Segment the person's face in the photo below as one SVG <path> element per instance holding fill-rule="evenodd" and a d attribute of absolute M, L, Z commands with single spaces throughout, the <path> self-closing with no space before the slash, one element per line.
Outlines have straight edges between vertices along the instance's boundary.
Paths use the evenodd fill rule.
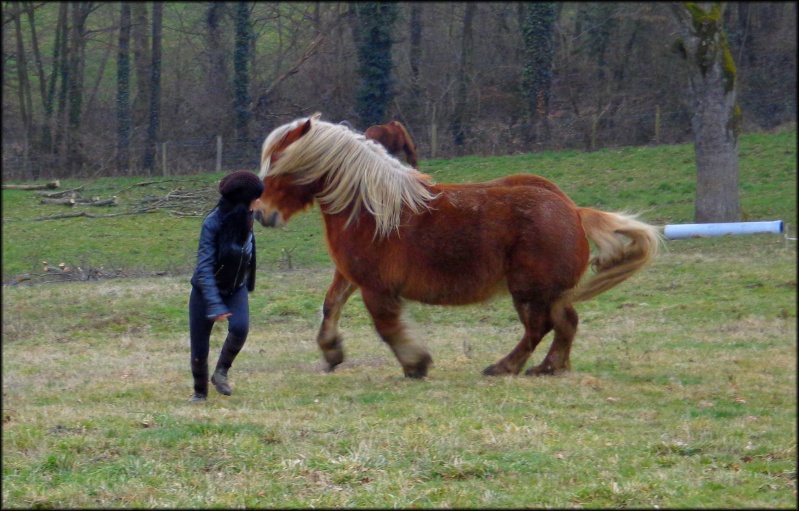
<path fill-rule="evenodd" d="M 260 200 L 260 197 L 252 201 L 249 206 L 249 210 L 251 213 L 254 209 L 256 205 Z"/>

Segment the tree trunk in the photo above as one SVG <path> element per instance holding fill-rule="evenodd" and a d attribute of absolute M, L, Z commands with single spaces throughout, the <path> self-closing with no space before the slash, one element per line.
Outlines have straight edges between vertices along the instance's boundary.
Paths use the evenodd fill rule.
<path fill-rule="evenodd" d="M 468 108 L 469 76 L 472 70 L 472 62 L 474 54 L 473 33 L 473 25 L 477 4 L 473 2 L 466 2 L 463 20 L 460 63 L 457 76 L 457 87 L 455 101 L 455 107 L 452 120 L 450 124 L 450 128 L 456 150 L 459 155 L 463 153 L 463 147 L 468 137 Z"/>
<path fill-rule="evenodd" d="M 687 64 L 692 105 L 692 127 L 694 138 L 697 178 L 695 217 L 696 223 L 732 222 L 741 221 L 741 212 L 739 202 L 739 172 L 737 146 L 740 123 L 740 110 L 736 103 L 736 68 L 723 29 L 722 7 L 717 3 L 673 4 L 674 12 L 680 25 L 681 35 L 677 47 Z"/>
<path fill-rule="evenodd" d="M 410 40 L 409 58 L 410 64 L 411 74 L 410 95 L 408 101 L 412 124 L 419 124 L 423 121 L 422 102 L 422 92 L 420 69 L 422 62 L 422 47 L 423 21 L 423 14 L 424 4 L 420 2 L 410 3 L 410 20 L 409 24 Z"/>
<path fill-rule="evenodd" d="M 116 158 L 118 171 L 128 172 L 130 159 L 129 155 L 130 145 L 131 117 L 129 90 L 130 86 L 130 65 L 129 46 L 131 30 L 131 10 L 129 2 L 121 2 L 120 7 L 120 21 L 117 76 L 117 151 Z"/>
<path fill-rule="evenodd" d="M 245 147 L 250 134 L 248 129 L 250 96 L 249 91 L 249 75 L 248 66 L 250 59 L 250 52 L 252 35 L 251 30 L 249 1 L 241 1 L 236 4 L 235 32 L 234 71 L 234 105 L 236 120 L 236 129 L 237 141 Z"/>
<path fill-rule="evenodd" d="M 398 15 L 398 6 L 393 3 L 369 2 L 351 2 L 350 7 L 353 17 L 353 34 L 357 49 L 361 83 L 357 94 L 356 107 L 362 127 L 383 123 L 386 110 L 392 97 L 392 84 L 391 73 L 393 66 L 391 51 L 392 45 L 391 28 Z"/>
<path fill-rule="evenodd" d="M 64 88 L 63 80 L 65 79 L 64 63 L 67 51 L 66 31 L 68 3 L 60 3 L 58 21 L 53 49 L 52 72 L 48 85 L 45 103 L 45 113 L 50 123 L 50 131 L 52 135 L 50 150 L 51 154 L 58 153 L 61 141 L 61 114 L 63 107 L 63 100 L 61 92 Z M 53 116 L 54 108 L 58 114 Z M 56 110 L 56 100 L 58 100 L 58 107 Z M 62 81 L 59 88 L 59 77 Z"/>
<path fill-rule="evenodd" d="M 229 86 L 229 74 L 226 62 L 227 51 L 223 43 L 223 29 L 220 25 L 227 8 L 224 2 L 210 2 L 206 12 L 206 25 L 208 41 L 208 77 L 205 83 L 205 89 L 207 101 L 205 115 L 220 120 L 219 125 L 225 127 L 231 127 L 229 106 L 232 99 Z M 222 127 L 217 134 L 228 135 Z"/>
<path fill-rule="evenodd" d="M 420 70 L 420 66 L 422 58 L 422 37 L 423 21 L 422 17 L 423 9 L 423 3 L 419 2 L 415 2 L 410 5 L 411 12 L 410 15 L 410 53 L 409 57 L 412 77 L 414 87 L 419 88 Z"/>
<path fill-rule="evenodd" d="M 523 3 L 521 24 L 524 43 L 524 61 L 522 73 L 522 88 L 527 104 L 528 125 L 524 135 L 529 145 L 546 143 L 549 137 L 548 115 L 552 84 L 552 76 L 554 56 L 554 27 L 556 8 L 555 3 Z"/>
<path fill-rule="evenodd" d="M 150 83 L 150 98 L 149 121 L 145 151 L 144 166 L 150 174 L 154 171 L 156 145 L 158 141 L 158 137 L 160 122 L 160 97 L 161 51 L 162 25 L 163 3 L 154 1 L 152 15 L 152 57 Z"/>
<path fill-rule="evenodd" d="M 83 106 L 83 87 L 85 64 L 86 21 L 92 8 L 92 2 L 77 2 L 72 4 L 72 24 L 70 28 L 70 43 L 68 63 L 67 102 L 67 122 L 68 130 L 66 134 L 66 151 L 65 155 L 68 168 L 73 175 L 82 169 L 85 162 L 80 140 L 82 112 Z"/>
<path fill-rule="evenodd" d="M 150 81 L 152 58 L 151 58 L 148 16 L 146 2 L 130 2 L 132 19 L 131 33 L 132 39 L 133 67 L 135 75 L 136 92 L 132 100 L 132 122 L 135 130 L 143 132 L 148 123 L 150 99 Z M 136 143 L 140 144 L 143 138 L 140 134 Z"/>
<path fill-rule="evenodd" d="M 25 2 L 25 7 L 28 17 L 31 33 L 31 45 L 33 50 L 35 66 L 38 78 L 39 86 L 39 92 L 45 114 L 42 122 L 38 125 L 38 129 L 39 149 L 48 152 L 51 150 L 52 137 L 50 119 L 52 109 L 47 109 L 47 82 L 41 55 L 36 27 L 35 16 L 35 8 L 33 2 Z M 38 165 L 32 167 L 32 178 L 35 180 L 39 178 L 41 172 Z"/>
<path fill-rule="evenodd" d="M 30 82 L 28 76 L 27 67 L 27 63 L 21 24 L 22 11 L 18 2 L 14 2 L 12 15 L 15 23 L 17 57 L 16 67 L 18 88 L 17 90 L 19 99 L 21 118 L 23 126 L 23 135 L 24 174 L 29 178 L 29 163 L 28 158 L 31 140 L 33 112 Z"/>

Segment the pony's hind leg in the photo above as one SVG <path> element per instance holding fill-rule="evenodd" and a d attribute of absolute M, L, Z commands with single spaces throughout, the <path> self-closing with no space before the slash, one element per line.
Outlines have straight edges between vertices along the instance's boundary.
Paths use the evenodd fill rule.
<path fill-rule="evenodd" d="M 402 319 L 402 301 L 397 297 L 367 291 L 362 289 L 361 294 L 365 305 L 373 320 L 373 324 L 384 342 L 391 348 L 402 367 L 406 377 L 420 379 L 426 377 L 432 358 L 427 349 L 411 335 Z"/>
<path fill-rule="evenodd" d="M 572 304 L 567 302 L 558 302 L 552 308 L 550 316 L 555 333 L 555 337 L 549 351 L 543 361 L 538 365 L 526 371 L 525 375 L 534 375 L 555 374 L 570 370 L 570 353 L 573 341 L 576 334 L 578 322 L 578 315 Z"/>
<path fill-rule="evenodd" d="M 520 372 L 540 341 L 552 328 L 552 324 L 549 319 L 549 313 L 548 306 L 540 303 L 525 301 L 514 298 L 514 304 L 520 319 L 524 327 L 524 334 L 521 340 L 513 350 L 498 362 L 484 369 L 483 374 L 489 376 L 515 375 Z"/>
<path fill-rule="evenodd" d="M 323 318 L 317 336 L 317 344 L 322 352 L 327 365 L 328 372 L 333 371 L 344 359 L 344 353 L 342 344 L 343 340 L 338 328 L 339 321 L 342 310 L 348 299 L 357 288 L 336 269 L 333 280 L 326 294 L 323 306 Z"/>

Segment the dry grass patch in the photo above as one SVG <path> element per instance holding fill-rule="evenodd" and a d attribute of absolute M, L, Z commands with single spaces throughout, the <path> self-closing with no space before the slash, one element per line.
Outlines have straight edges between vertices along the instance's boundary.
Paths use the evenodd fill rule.
<path fill-rule="evenodd" d="M 330 269 L 259 275 L 259 287 L 251 296 L 252 334 L 231 372 L 233 396 L 211 395 L 204 406 L 187 405 L 191 382 L 188 366 L 187 278 L 162 278 L 10 289 L 3 297 L 3 502 L 10 507 L 648 507 L 790 507 L 796 503 L 796 287 L 778 285 L 796 279 L 795 252 L 766 244 L 749 260 L 728 257 L 729 246 L 687 271 L 684 266 L 696 258 L 674 246 L 658 263 L 635 280 L 579 307 L 581 324 L 572 356 L 573 372 L 557 377 L 485 378 L 480 371 L 516 345 L 522 331 L 507 297 L 474 307 L 448 308 L 409 305 L 407 315 L 429 347 L 436 363 L 425 381 L 406 380 L 389 349 L 379 340 L 357 294 L 341 316 L 347 360 L 334 374 L 324 373 L 315 337 Z M 217 355 L 225 334 L 220 328 L 212 338 L 212 362 Z M 551 341 L 547 337 L 529 363 L 540 362 Z"/>

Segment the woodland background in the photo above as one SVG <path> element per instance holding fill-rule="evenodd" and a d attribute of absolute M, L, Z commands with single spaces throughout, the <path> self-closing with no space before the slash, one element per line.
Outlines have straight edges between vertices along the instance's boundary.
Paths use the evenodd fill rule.
<path fill-rule="evenodd" d="M 222 168 L 257 168 L 261 142 L 273 127 L 320 110 L 327 121 L 347 121 L 361 132 L 376 121 L 401 120 L 416 141 L 421 159 L 474 155 L 498 155 L 565 149 L 595 150 L 604 147 L 691 142 L 690 103 L 685 63 L 676 49 L 677 24 L 667 2 L 579 2 L 547 4 L 456 2 L 397 3 L 382 12 L 377 24 L 364 24 L 367 3 L 301 2 L 3 2 L 2 177 L 6 180 L 162 174 L 164 161 L 170 174 L 192 174 L 215 170 L 218 139 L 223 143 Z M 796 121 L 797 2 L 734 2 L 724 8 L 724 27 L 738 73 L 738 101 L 743 117 L 743 132 L 770 130 Z M 366 91 L 361 62 L 374 57 L 391 70 L 390 79 L 375 91 Z M 383 41 L 380 47 L 365 48 L 363 30 L 371 30 L 372 40 Z M 369 111 L 369 105 L 385 103 L 385 110 Z"/>

